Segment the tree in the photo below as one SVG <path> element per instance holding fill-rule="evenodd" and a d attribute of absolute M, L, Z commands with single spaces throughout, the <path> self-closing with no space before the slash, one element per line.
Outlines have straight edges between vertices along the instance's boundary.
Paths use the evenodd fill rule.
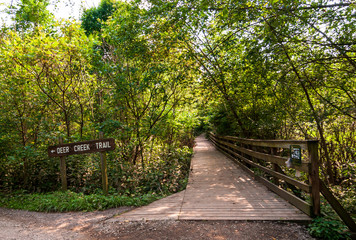
<path fill-rule="evenodd" d="M 49 141 L 53 143 L 58 137 L 57 133 L 66 133 L 67 139 L 83 139 L 85 133 L 84 129 L 91 129 L 89 122 L 92 112 L 90 108 L 93 94 L 96 88 L 95 79 L 89 73 L 90 68 L 89 59 L 92 48 L 90 39 L 86 37 L 79 25 L 68 22 L 62 22 L 58 25 L 52 26 L 58 31 L 47 31 L 41 27 L 35 28 L 36 34 L 29 33 L 25 34 L 9 30 L 5 35 L 0 44 L 0 53 L 2 58 L 1 71 L 3 94 L 1 100 L 2 123 L 14 127 L 5 130 L 5 135 L 11 135 L 12 148 L 8 149 L 5 154 L 15 159 L 20 158 L 23 163 L 24 179 L 25 187 L 28 181 L 28 177 L 36 164 L 29 164 L 37 159 L 36 152 L 43 147 L 43 143 Z"/>
<path fill-rule="evenodd" d="M 82 23 L 81 24 L 87 35 L 100 32 L 102 28 L 102 24 L 109 19 L 109 18 L 113 13 L 116 9 L 116 1 L 114 0 L 102 0 L 97 8 L 91 8 L 84 11 L 82 17 L 81 15 L 81 19 Z"/>
<path fill-rule="evenodd" d="M 24 31 L 30 29 L 34 29 L 39 26 L 49 23 L 53 19 L 53 15 L 47 10 L 48 5 L 50 4 L 49 0 L 21 0 L 16 9 L 15 18 L 14 17 L 15 22 L 15 26 L 16 30 L 20 31 Z"/>
<path fill-rule="evenodd" d="M 146 142 L 153 137 L 159 137 L 162 125 L 174 110 L 180 105 L 185 87 L 184 83 L 189 77 L 189 70 L 186 63 L 177 60 L 182 58 L 184 51 L 178 50 L 176 44 L 168 33 L 160 31 L 163 23 L 146 20 L 146 11 L 134 5 L 120 3 L 112 19 L 107 22 L 103 29 L 104 49 L 101 72 L 105 73 L 100 76 L 107 85 L 106 89 L 113 89 L 112 93 L 106 93 L 112 97 L 112 103 L 111 108 L 118 109 L 109 117 L 115 119 L 132 131 L 128 137 L 134 143 L 131 150 L 132 161 L 135 165 L 139 156 L 143 164 L 143 156 Z"/>
<path fill-rule="evenodd" d="M 203 83 L 206 88 L 210 88 L 222 105 L 215 116 L 220 116 L 224 121 L 212 118 L 221 130 L 220 123 L 233 129 L 237 135 L 259 138 L 291 137 L 298 138 L 320 138 L 322 165 L 330 182 L 334 183 L 337 170 L 337 163 L 331 159 L 332 152 L 329 147 L 331 136 L 326 133 L 331 120 L 343 119 L 346 128 L 351 128 L 354 117 L 355 100 L 353 96 L 355 80 L 355 44 L 351 37 L 356 32 L 353 24 L 355 5 L 349 2 L 309 1 L 240 1 L 221 2 L 199 1 L 190 2 L 178 1 L 165 3 L 152 0 L 150 11 L 160 15 L 176 26 L 174 30 L 182 32 L 191 37 L 183 40 L 187 49 L 199 64 Z M 347 147 L 343 151 L 348 152 Z"/>

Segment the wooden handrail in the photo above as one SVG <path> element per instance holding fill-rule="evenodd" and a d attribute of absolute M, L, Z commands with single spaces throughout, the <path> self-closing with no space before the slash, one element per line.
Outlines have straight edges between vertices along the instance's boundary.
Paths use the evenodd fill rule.
<path fill-rule="evenodd" d="M 275 163 L 279 165 L 286 166 L 286 162 L 288 159 L 289 158 L 277 156 L 269 154 L 263 153 L 262 153 L 248 149 L 234 145 L 233 144 L 222 141 L 221 142 L 221 143 L 236 150 L 249 155 L 250 156 L 266 161 L 273 163 Z M 290 167 L 301 171 L 308 172 L 309 166 L 309 164 L 304 162 L 300 165 L 302 166 L 294 166 Z"/>
<path fill-rule="evenodd" d="M 322 193 L 326 199 L 351 231 L 356 232 L 356 223 L 333 195 L 331 191 L 326 186 L 319 178 L 319 169 L 318 140 L 312 140 L 301 141 L 291 140 L 264 140 L 246 139 L 229 136 L 217 136 L 211 133 L 209 136 L 210 140 L 227 156 L 231 158 L 246 171 L 263 184 L 270 189 L 310 216 L 320 216 L 320 193 Z M 299 166 L 291 166 L 294 168 L 308 173 L 309 181 L 309 185 L 294 179 L 284 174 L 280 168 L 280 172 L 274 170 L 281 166 L 286 166 L 285 162 L 287 158 L 269 154 L 263 153 L 253 150 L 231 143 L 231 141 L 235 143 L 241 143 L 251 146 L 270 147 L 271 149 L 280 148 L 288 148 L 292 145 L 299 145 L 304 150 L 308 151 L 308 163 L 304 162 Z M 273 182 L 277 182 L 280 179 L 310 194 L 311 204 L 300 199 L 266 179 L 257 175 L 246 165 L 248 165 L 259 169 L 275 178 Z M 277 167 L 272 165 L 273 169 L 261 165 L 243 156 L 245 155 L 277 165 Z"/>
<path fill-rule="evenodd" d="M 298 208 L 305 213 L 310 216 L 312 213 L 312 206 L 306 202 L 298 198 L 285 190 L 280 188 L 274 184 L 270 182 L 264 178 L 255 174 L 253 171 L 243 164 L 235 159 L 233 159 L 238 165 L 257 180 L 259 181 L 268 188 L 272 191 L 276 193 L 289 202 Z M 229 151 L 232 151 L 228 149 L 220 146 L 217 147 L 221 149 Z M 227 152 L 222 151 L 226 156 L 231 158 L 231 156 L 226 153 Z"/>
<path fill-rule="evenodd" d="M 270 169 L 266 167 L 264 167 L 250 160 L 249 160 L 242 156 L 236 153 L 232 152 L 230 153 L 232 153 L 239 158 L 240 158 L 245 162 L 250 165 L 256 167 L 265 172 L 271 175 L 287 182 L 299 188 L 308 193 L 312 192 L 311 191 L 311 186 L 309 185 L 294 179 L 288 176 L 277 172 Z"/>
<path fill-rule="evenodd" d="M 241 143 L 256 146 L 266 147 L 270 147 L 275 148 L 273 147 L 284 148 L 289 148 L 290 145 L 298 145 L 304 150 L 308 150 L 308 143 L 313 142 L 318 142 L 318 140 L 268 140 L 250 139 L 246 139 L 237 137 L 229 136 L 216 136 L 216 137 Z"/>
<path fill-rule="evenodd" d="M 264 140 L 246 139 L 229 136 L 217 136 L 211 133 L 209 136 L 210 140 L 226 155 L 234 160 L 234 161 L 251 174 L 258 180 L 271 190 L 275 192 L 285 199 L 310 216 L 316 216 L 320 215 L 320 188 L 319 177 L 318 140 L 307 140 L 303 141 L 295 140 Z M 306 184 L 284 174 L 281 168 L 278 172 L 278 166 L 286 166 L 286 162 L 288 158 L 260 152 L 255 149 L 248 149 L 252 146 L 267 147 L 272 149 L 281 148 L 290 148 L 290 145 L 299 145 L 304 150 L 308 151 L 308 160 L 301 163 L 301 165 L 289 166 L 290 167 L 308 174 L 309 178 L 309 184 Z M 298 188 L 303 191 L 310 194 L 311 204 L 309 204 L 303 200 L 283 189 L 261 176 L 256 175 L 248 166 L 251 166 L 259 169 L 273 177 L 275 179 L 280 179 L 284 181 L 294 188 Z M 273 169 L 261 165 L 253 160 L 256 159 L 274 164 Z M 247 159 L 247 156 L 252 159 Z M 278 183 L 280 181 L 273 181 Z M 238 144 L 244 144 L 239 146 Z"/>

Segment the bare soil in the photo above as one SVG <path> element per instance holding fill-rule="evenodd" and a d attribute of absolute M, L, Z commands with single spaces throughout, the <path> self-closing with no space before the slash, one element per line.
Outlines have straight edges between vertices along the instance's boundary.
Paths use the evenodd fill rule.
<path fill-rule="evenodd" d="M 175 221 L 171 220 L 167 221 L 154 221 L 122 222 L 114 217 L 133 208 L 128 207 L 123 207 L 104 211 L 88 212 L 52 213 L 42 213 L 0 208 L 0 239 L 8 240 L 17 239 L 54 240 L 65 239 L 133 239 L 137 240 L 146 239 L 158 239 L 162 240 L 167 239 L 212 239 L 216 240 L 225 239 L 235 239 L 244 240 L 250 239 L 273 240 L 312 239 L 304 226 L 293 223 L 275 222 L 267 221 L 259 222 L 251 221 L 247 222 L 243 221 Z"/>

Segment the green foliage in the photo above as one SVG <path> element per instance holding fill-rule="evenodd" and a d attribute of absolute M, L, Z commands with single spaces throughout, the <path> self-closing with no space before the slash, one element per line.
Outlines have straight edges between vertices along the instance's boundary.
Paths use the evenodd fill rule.
<path fill-rule="evenodd" d="M 321 171 L 325 180 L 333 184 L 349 181 L 355 156 L 355 137 L 354 133 L 355 111 L 355 77 L 356 61 L 354 52 L 356 44 L 349 38 L 356 32 L 355 26 L 351 24 L 355 19 L 355 5 L 351 3 L 330 4 L 326 1 L 290 1 L 286 3 L 279 1 L 242 1 L 224 2 L 194 1 L 194 3 L 181 1 L 165 3 L 152 0 L 149 12 L 157 19 L 164 18 L 166 22 L 174 23 L 174 30 L 180 34 L 178 39 L 188 52 L 187 56 L 195 60 L 198 64 L 200 90 L 204 96 L 200 101 L 203 106 L 211 111 L 202 110 L 206 126 L 210 129 L 219 133 L 251 138 L 274 139 L 301 139 L 320 138 Z"/>
<path fill-rule="evenodd" d="M 98 138 L 98 131 L 103 131 L 105 136 L 115 138 L 118 146 L 114 152 L 108 153 L 108 172 L 110 185 L 121 194 L 145 194 L 151 192 L 167 194 L 181 190 L 185 187 L 189 167 L 195 122 L 194 113 L 184 112 L 188 107 L 187 99 L 191 96 L 188 84 L 192 77 L 187 63 L 181 61 L 186 51 L 180 50 L 169 34 L 158 34 L 157 29 L 165 27 L 163 23 L 155 23 L 146 16 L 147 12 L 132 4 L 103 1 L 99 8 L 86 12 L 99 14 L 102 31 L 101 42 L 87 36 L 77 23 L 66 21 L 55 23 L 37 24 L 31 32 L 23 29 L 18 32 L 5 29 L 0 42 L 0 54 L 3 60 L 0 66 L 1 84 L 0 129 L 1 133 L 0 172 L 0 184 L 4 191 L 11 192 L 21 188 L 33 192 L 43 192 L 54 191 L 60 188 L 58 159 L 49 159 L 46 150 L 49 145 L 55 145 L 59 136 L 64 136 L 64 142 L 73 142 Z M 100 168 L 97 154 L 66 157 L 69 189 L 78 192 L 92 193 L 101 188 Z M 107 17 L 117 9 L 112 19 Z"/>
<path fill-rule="evenodd" d="M 35 28 L 40 25 L 43 25 L 49 23 L 53 18 L 52 14 L 47 10 L 48 5 L 50 4 L 49 0 L 21 0 L 16 10 L 15 20 L 16 22 L 16 30 L 20 30 L 24 31 L 28 29 Z"/>
<path fill-rule="evenodd" d="M 340 203 L 351 216 L 355 221 L 356 219 L 356 201 L 355 196 L 356 192 L 355 185 L 349 187 L 343 186 L 334 186 L 330 187 L 331 190 L 334 195 L 338 200 Z M 323 197 L 321 198 L 322 214 L 323 215 L 335 220 L 339 219 L 338 215 L 336 213 L 333 209 Z"/>
<path fill-rule="evenodd" d="M 345 227 L 344 226 L 341 222 L 334 220 L 328 220 L 320 217 L 313 220 L 312 224 L 309 225 L 309 233 L 314 237 L 320 238 L 321 239 L 330 240 L 349 239 L 349 235 L 348 234 L 343 231 L 345 231 Z"/>
<path fill-rule="evenodd" d="M 149 193 L 142 195 L 133 197 L 125 195 L 120 195 L 111 191 L 109 195 L 105 196 L 101 193 L 94 193 L 89 195 L 85 195 L 82 193 L 77 193 L 69 191 L 64 192 L 55 192 L 43 194 L 30 194 L 23 192 L 15 192 L 10 195 L 0 195 L 0 207 L 5 207 L 15 209 L 19 209 L 32 211 L 49 212 L 58 212 L 81 211 L 88 211 L 103 210 L 123 206 L 139 206 L 146 205 L 162 197 L 162 195 L 151 194 Z"/>
<path fill-rule="evenodd" d="M 88 62 L 90 57 L 92 39 L 86 37 L 79 25 L 69 22 L 53 23 L 52 28 L 37 27 L 35 33 L 21 34 L 15 31 L 8 30 L 0 42 L 0 54 L 3 59 L 1 66 L 1 92 L 0 101 L 5 104 L 0 105 L 0 128 L 2 132 L 0 141 L 4 143 L 0 159 L 2 166 L 0 177 L 1 184 L 4 189 L 9 191 L 13 189 L 24 188 L 33 191 L 54 191 L 58 186 L 58 162 L 48 158 L 46 151 L 47 145 L 55 145 L 59 132 L 65 133 L 68 139 L 80 140 L 89 134 L 84 135 L 85 130 L 89 127 L 86 123 L 90 116 L 89 106 L 92 102 L 92 96 L 95 89 L 95 80 L 89 73 L 90 66 Z"/>
<path fill-rule="evenodd" d="M 114 169 L 113 169 L 111 178 L 113 183 L 112 185 L 121 193 L 130 193 L 136 195 L 144 194 L 150 192 L 158 194 L 166 194 L 178 192 L 185 189 L 189 173 L 190 165 L 190 159 L 192 155 L 192 151 L 186 147 L 182 149 L 171 147 L 169 149 L 165 149 L 166 151 L 155 157 L 151 156 L 150 160 L 148 160 L 145 166 L 139 165 L 134 166 L 127 164 L 120 164 Z"/>
<path fill-rule="evenodd" d="M 190 162 L 192 150 L 186 147 L 181 148 L 172 146 L 164 148 L 163 152 L 160 145 L 156 144 L 150 150 L 144 165 L 140 164 L 133 165 L 131 162 L 123 161 L 120 149 L 114 151 L 108 154 L 107 158 L 108 170 L 108 178 L 110 187 L 120 194 L 137 195 L 143 195 L 149 193 L 154 193 L 158 195 L 175 193 L 184 189 L 186 184 L 189 173 Z M 69 189 L 75 192 L 83 192 L 86 194 L 96 193 L 97 189 L 101 189 L 101 176 L 99 155 L 93 154 L 89 156 L 77 155 L 67 157 L 67 172 Z"/>
<path fill-rule="evenodd" d="M 316 218 L 310 226 L 310 232 L 312 236 L 324 239 L 350 239 L 348 233 L 349 229 L 343 223 L 335 211 L 323 196 L 321 198 L 321 215 L 324 216 L 320 218 Z M 343 186 L 334 186 L 330 188 L 334 195 L 340 203 L 351 216 L 355 222 L 356 218 L 355 197 L 356 191 L 354 186 L 349 187 Z"/>
<path fill-rule="evenodd" d="M 81 17 L 81 24 L 87 35 L 100 32 L 102 28 L 102 24 L 112 15 L 116 8 L 115 5 L 115 0 L 102 0 L 97 8 L 91 8 L 84 11 L 82 16 Z"/>
<path fill-rule="evenodd" d="M 17 12 L 17 31 L 2 28 L 0 42 L 0 143 L 0 188 L 10 192 L 20 188 L 35 192 L 56 191 L 59 187 L 58 161 L 47 157 L 46 148 L 57 143 L 58 136 L 64 136 L 66 142 L 96 139 L 99 131 L 116 139 L 117 149 L 108 153 L 109 179 L 111 187 L 121 194 L 166 194 L 181 190 L 185 186 L 194 134 L 212 130 L 221 134 L 264 139 L 320 139 L 321 177 L 331 184 L 340 185 L 342 189 L 334 188 L 341 199 L 350 199 L 344 203 L 354 215 L 353 202 L 355 179 L 356 137 L 355 133 L 356 45 L 353 38 L 355 34 L 355 5 L 350 3 L 330 4 L 326 1 L 200 1 L 136 1 L 126 2 L 103 0 L 98 8 L 89 9 L 84 12 L 81 25 L 70 22 L 53 23 L 47 10 L 48 1 L 22 0 Z M 78 192 L 93 193 L 100 188 L 100 169 L 97 156 L 93 154 L 67 157 L 69 189 Z"/>

